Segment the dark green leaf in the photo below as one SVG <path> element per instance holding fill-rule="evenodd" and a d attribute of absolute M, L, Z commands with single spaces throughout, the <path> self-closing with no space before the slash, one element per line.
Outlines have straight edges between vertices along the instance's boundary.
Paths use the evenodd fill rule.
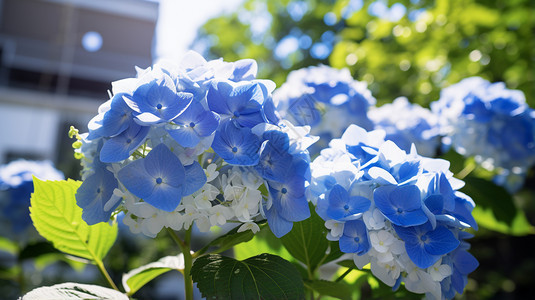
<path fill-rule="evenodd" d="M 54 253 L 58 253 L 60 252 L 56 249 L 54 247 L 50 242 L 46 242 L 42 241 L 43 242 L 36 242 L 28 244 L 21 252 L 19 255 L 19 260 L 31 259 L 32 258 L 38 257 L 45 254 Z"/>
<path fill-rule="evenodd" d="M 277 256 L 269 254 L 263 254 L 240 261 L 227 257 L 215 254 L 198 257 L 194 263 L 191 272 L 194 281 L 204 297 L 218 299 L 304 299 L 304 285 L 299 273 L 291 263 Z"/>
<path fill-rule="evenodd" d="M 334 282 L 323 280 L 315 280 L 313 281 L 309 281 L 305 283 L 306 286 L 311 288 L 317 292 L 321 295 L 329 296 L 334 297 L 340 299 L 353 299 L 353 291 L 351 287 L 347 283 L 341 282 Z"/>
<path fill-rule="evenodd" d="M 475 204 L 483 209 L 490 209 L 493 213 L 496 219 L 497 220 L 510 226 L 511 225 L 516 214 L 516 208 L 511 195 L 502 187 L 498 186 L 492 182 L 487 180 L 471 176 L 464 178 L 466 185 L 460 190 L 473 198 Z"/>
<path fill-rule="evenodd" d="M 287 234 L 281 238 L 281 240 L 284 246 L 292 256 L 305 264 L 309 270 L 313 271 L 317 268 L 318 264 L 322 261 L 329 246 L 329 242 L 326 238 L 326 229 L 324 225 L 324 221 L 316 214 L 313 208 L 311 208 L 311 217 L 303 221 L 294 223 L 292 230 Z"/>
<path fill-rule="evenodd" d="M 238 244 L 250 241 L 254 236 L 251 230 L 247 230 L 242 232 L 237 232 L 240 226 L 237 226 L 225 234 L 217 238 L 212 241 L 207 245 L 198 251 L 200 254 L 204 254 L 209 248 L 214 247 L 218 248 L 210 253 L 220 253 L 233 247 Z M 265 221 L 261 222 L 264 223 Z"/>

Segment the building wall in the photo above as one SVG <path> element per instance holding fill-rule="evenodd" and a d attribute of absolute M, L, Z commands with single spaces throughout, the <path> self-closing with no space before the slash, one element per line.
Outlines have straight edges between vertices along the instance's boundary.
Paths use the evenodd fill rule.
<path fill-rule="evenodd" d="M 0 164 L 19 158 L 52 160 L 58 165 L 78 164 L 72 158 L 71 140 L 66 136 L 70 124 L 75 125 L 82 132 L 87 131 L 86 124 L 97 112 L 98 106 L 107 100 L 112 81 L 135 76 L 135 65 L 146 68 L 152 64 L 152 50 L 158 11 L 158 3 L 141 0 L 0 0 Z M 101 39 L 101 45 L 96 51 L 84 48 L 83 39 L 87 32 L 96 32 Z"/>

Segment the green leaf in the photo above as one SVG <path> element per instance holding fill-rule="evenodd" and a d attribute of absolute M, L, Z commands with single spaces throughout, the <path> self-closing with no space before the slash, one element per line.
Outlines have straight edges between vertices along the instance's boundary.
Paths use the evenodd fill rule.
<path fill-rule="evenodd" d="M 317 267 L 319 263 L 323 260 L 330 243 L 326 238 L 326 229 L 324 225 L 324 221 L 316 214 L 313 208 L 311 210 L 311 217 L 303 221 L 294 223 L 292 230 L 287 234 L 281 238 L 283 244 L 290 254 L 307 266 L 309 270 L 313 272 Z"/>
<path fill-rule="evenodd" d="M 263 226 L 259 232 L 255 234 L 253 239 L 247 242 L 242 243 L 237 245 L 233 247 L 234 253 L 234 257 L 240 260 L 244 259 L 264 253 L 268 253 L 276 255 L 290 261 L 294 261 L 295 260 L 292 256 L 283 246 L 280 239 L 276 237 L 271 231 L 268 226 Z"/>
<path fill-rule="evenodd" d="M 334 282 L 323 280 L 315 280 L 311 281 L 306 281 L 305 285 L 310 288 L 317 292 L 321 295 L 334 297 L 340 299 L 353 299 L 353 289 L 347 283 L 343 282 Z"/>
<path fill-rule="evenodd" d="M 502 187 L 498 186 L 491 181 L 476 177 L 468 176 L 462 180 L 467 184 L 460 190 L 472 198 L 476 204 L 476 206 L 485 209 L 490 209 L 495 217 L 497 221 L 503 222 L 509 226 L 511 225 L 516 213 L 516 208 L 511 195 Z"/>
<path fill-rule="evenodd" d="M 134 294 L 136 292 L 147 283 L 160 275 L 165 273 L 169 271 L 176 270 L 182 272 L 184 268 L 184 259 L 183 254 L 176 256 L 170 256 L 164 257 L 157 261 L 132 270 L 126 274 L 124 274 L 122 280 L 123 286 L 129 296 Z"/>
<path fill-rule="evenodd" d="M 21 299 L 28 300 L 46 300 L 69 299 L 105 299 L 128 300 L 129 298 L 125 295 L 115 290 L 94 285 L 74 283 L 64 283 L 62 284 L 55 285 L 48 287 L 43 287 L 37 288 L 24 295 Z"/>
<path fill-rule="evenodd" d="M 535 229 L 529 222 L 526 217 L 525 213 L 519 209 L 517 210 L 514 218 L 510 224 L 500 221 L 496 219 L 492 210 L 487 208 L 476 206 L 472 213 L 479 226 L 487 229 L 506 234 L 518 236 L 522 236 L 530 234 L 535 234 Z"/>
<path fill-rule="evenodd" d="M 266 253 L 240 261 L 227 257 L 215 254 L 208 255 L 197 258 L 194 263 L 191 272 L 193 280 L 197 285 L 203 296 L 207 298 L 228 299 L 304 299 L 304 285 L 299 273 L 291 263 L 277 256 Z"/>
<path fill-rule="evenodd" d="M 107 223 L 99 223 L 90 227 L 82 218 L 82 209 L 76 205 L 75 194 L 81 182 L 72 180 L 62 181 L 42 181 L 34 177 L 34 192 L 31 198 L 30 216 L 37 231 L 44 237 L 53 244 L 55 248 L 65 253 L 87 259 L 95 262 L 101 261 L 116 240 L 118 230 L 117 223 L 111 226 Z"/>
<path fill-rule="evenodd" d="M 19 250 L 17 244 L 9 239 L 4 237 L 0 237 L 0 251 L 4 251 L 9 253 L 13 255 L 16 255 Z"/>
<path fill-rule="evenodd" d="M 220 253 L 229 249 L 233 247 L 238 244 L 250 241 L 255 236 L 251 230 L 247 230 L 242 232 L 237 232 L 241 225 L 234 228 L 225 234 L 217 238 L 212 241 L 207 245 L 198 251 L 199 254 L 204 254 L 209 248 L 214 247 L 218 248 L 210 253 Z"/>
<path fill-rule="evenodd" d="M 19 260 L 22 260 L 35 258 L 46 254 L 55 253 L 59 253 L 57 249 L 55 249 L 51 243 L 44 241 L 41 241 L 37 242 L 31 243 L 24 247 L 19 255 Z"/>

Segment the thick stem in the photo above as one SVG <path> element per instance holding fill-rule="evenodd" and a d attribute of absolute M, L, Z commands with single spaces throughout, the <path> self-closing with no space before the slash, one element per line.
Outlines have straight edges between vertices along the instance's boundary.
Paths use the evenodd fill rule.
<path fill-rule="evenodd" d="M 190 244 L 191 238 L 191 227 L 186 231 L 186 235 L 184 241 L 181 240 L 172 229 L 168 228 L 167 229 L 172 238 L 177 244 L 181 249 L 182 253 L 184 257 L 184 263 L 185 263 L 183 275 L 184 279 L 185 293 L 185 300 L 193 300 L 193 283 L 191 275 L 191 270 L 193 261 Z"/>
<path fill-rule="evenodd" d="M 103 261 L 96 261 L 96 265 L 101 273 L 105 278 L 108 283 L 114 290 L 119 291 L 120 291 L 111 278 L 109 274 L 105 268 L 102 262 Z"/>

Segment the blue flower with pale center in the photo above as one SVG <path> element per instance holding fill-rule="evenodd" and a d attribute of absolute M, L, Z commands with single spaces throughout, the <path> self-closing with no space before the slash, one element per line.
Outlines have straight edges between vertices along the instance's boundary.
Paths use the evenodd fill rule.
<path fill-rule="evenodd" d="M 138 125 L 134 123 L 126 130 L 120 134 L 105 141 L 100 152 L 100 160 L 105 163 L 119 162 L 128 158 L 145 140 L 149 131 L 150 127 Z"/>
<path fill-rule="evenodd" d="M 268 219 L 268 223 L 275 236 L 280 237 L 284 235 L 290 231 L 293 225 L 292 222 L 296 222 L 304 220 L 311 216 L 307 200 L 305 194 L 305 179 L 297 174 L 293 174 L 293 176 L 289 176 L 284 182 L 268 181 L 269 192 L 272 200 L 272 204 L 267 214 L 272 216 Z M 287 222 L 291 222 L 292 226 L 288 226 Z M 282 224 L 277 224 L 277 222 L 282 222 Z"/>
<path fill-rule="evenodd" d="M 178 91 L 174 82 L 166 73 L 157 74 L 153 74 L 153 72 L 149 72 L 139 79 L 141 83 L 131 96 L 124 96 L 123 98 L 129 107 L 136 113 L 135 118 L 139 123 L 147 125 L 156 124 L 173 120 L 186 110 L 192 101 L 193 97 L 192 93 Z M 160 75 L 155 79 L 154 75 Z"/>
<path fill-rule="evenodd" d="M 343 234 L 340 238 L 339 243 L 340 250 L 345 253 L 355 253 L 359 255 L 363 255 L 369 251 L 370 247 L 370 243 L 367 229 L 365 223 L 360 219 L 347 221 L 344 226 Z"/>
<path fill-rule="evenodd" d="M 209 136 L 217 129 L 220 119 L 219 115 L 211 111 L 205 110 L 201 104 L 197 102 L 194 102 L 179 116 L 171 121 L 181 127 L 176 128 L 168 128 L 166 129 L 170 136 L 178 142 L 182 147 L 194 147 L 199 143 L 202 138 Z"/>
<path fill-rule="evenodd" d="M 405 227 L 410 226 L 421 225 L 428 221 L 428 217 L 427 216 L 422 208 L 422 203 L 420 191 L 415 185 L 398 186 L 390 185 L 378 187 L 374 192 L 374 200 L 376 205 L 386 218 L 394 224 Z"/>
<path fill-rule="evenodd" d="M 259 159 L 260 140 L 256 135 L 252 133 L 251 129 L 246 127 L 239 127 L 231 121 L 226 121 L 216 132 L 212 145 L 212 149 L 222 158 L 228 163 L 236 165 L 247 166 L 253 166 L 257 164 Z"/>
<path fill-rule="evenodd" d="M 276 130 L 269 131 L 266 131 L 262 137 L 268 141 L 263 144 L 259 161 L 255 168 L 264 179 L 268 180 L 281 182 L 287 177 L 287 173 L 291 171 L 289 167 L 292 163 L 294 157 L 288 152 L 289 148 L 289 139 L 287 134 Z"/>
<path fill-rule="evenodd" d="M 264 103 L 266 99 L 264 91 L 259 82 L 246 82 L 236 83 L 228 81 L 214 81 L 210 87 L 207 94 L 207 102 L 210 109 L 220 115 L 223 120 L 231 119 L 241 126 L 251 128 L 260 123 L 266 122 L 267 120 L 263 110 Z"/>
<path fill-rule="evenodd" d="M 89 128 L 89 134 L 87 138 L 90 140 L 101 137 L 113 137 L 123 132 L 133 124 L 135 124 L 132 115 L 133 111 L 125 102 L 123 98 L 127 94 L 119 93 L 112 97 L 109 102 L 109 110 L 94 117 L 90 122 L 88 126 Z"/>
<path fill-rule="evenodd" d="M 102 222 L 108 222 L 112 213 L 120 203 L 118 200 L 112 207 L 105 209 L 106 203 L 112 198 L 114 189 L 118 187 L 118 182 L 113 173 L 107 170 L 103 164 L 99 164 L 99 167 L 95 169 L 95 173 L 86 178 L 78 189 L 75 195 L 77 205 L 83 209 L 82 218 L 87 224 L 92 225 Z"/>
<path fill-rule="evenodd" d="M 419 226 L 405 227 L 394 225 L 393 226 L 399 237 L 403 239 L 407 253 L 416 266 L 423 269 L 430 267 L 444 255 L 449 253 L 454 250 L 459 246 L 460 242 L 448 228 L 440 225 L 433 229 L 429 222 Z"/>
<path fill-rule="evenodd" d="M 338 184 L 336 184 L 331 190 L 328 195 L 327 200 L 326 214 L 329 218 L 340 221 L 347 221 L 356 219 L 361 217 L 362 213 L 368 210 L 371 204 L 370 200 L 364 197 L 360 196 L 350 196 L 348 191 L 345 188 Z"/>
<path fill-rule="evenodd" d="M 146 157 L 142 159 L 136 160 L 122 168 L 118 173 L 118 178 L 121 182 L 131 193 L 157 208 L 165 211 L 172 212 L 180 204 L 182 197 L 191 194 L 203 186 L 206 182 L 206 176 L 201 166 L 196 162 L 185 168 L 176 155 L 168 149 L 165 144 L 160 144 L 152 149 Z"/>

